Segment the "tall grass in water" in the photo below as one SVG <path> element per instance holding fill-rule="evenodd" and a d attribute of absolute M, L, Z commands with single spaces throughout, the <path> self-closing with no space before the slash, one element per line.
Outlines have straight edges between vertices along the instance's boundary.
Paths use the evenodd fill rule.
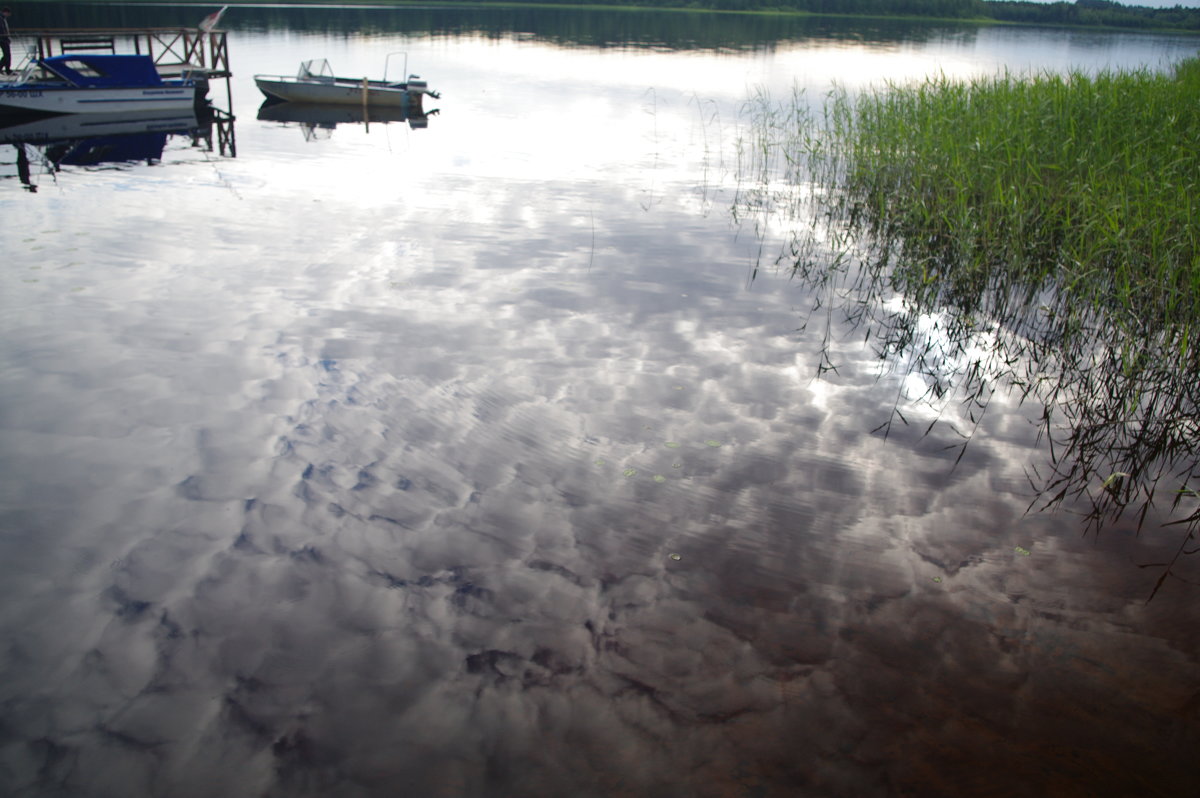
<path fill-rule="evenodd" d="M 834 98 L 829 134 L 831 147 L 843 158 L 842 198 L 869 219 L 876 233 L 901 241 L 906 263 L 928 278 L 943 276 L 963 285 L 993 277 L 998 269 L 1030 286 L 1047 285 L 1106 314 L 1106 322 L 1143 334 L 1148 325 L 1175 338 L 1185 358 L 1200 336 L 1200 79 L 1200 59 L 1183 62 L 1169 75 L 1145 71 L 1018 78 L 1008 75 L 961 84 L 940 77 L 918 86 Z"/>
<path fill-rule="evenodd" d="M 1097 526 L 1140 504 L 1143 518 L 1164 478 L 1190 536 L 1200 525 L 1196 502 L 1200 472 L 1200 265 L 1200 60 L 1192 59 L 1165 75 L 1146 71 L 1020 78 L 1009 75 L 960 83 L 942 78 L 855 95 L 837 91 L 827 98 L 824 114 L 807 116 L 803 153 L 812 185 L 810 218 L 828 225 L 821 240 L 855 241 L 864 269 L 849 278 L 860 298 L 847 302 L 847 315 L 866 324 L 891 358 L 908 346 L 909 361 L 942 394 L 948 377 L 937 370 L 971 348 L 979 329 L 1001 330 L 990 366 L 971 361 L 963 372 L 967 401 L 982 409 L 999 379 L 1044 403 L 1044 429 L 1054 444 L 1053 465 L 1039 489 L 1048 505 L 1079 497 L 1093 500 L 1089 519 Z M 958 352 L 930 351 L 915 330 L 921 314 L 950 312 L 945 335 Z M 825 282 L 829 275 L 812 267 L 812 245 L 793 242 L 794 270 L 804 279 Z M 889 315 L 878 300 L 888 294 L 902 296 L 907 313 Z M 770 137 L 759 131 L 755 140 L 765 154 Z M 772 126 L 775 117 L 759 113 L 759 125 Z"/>

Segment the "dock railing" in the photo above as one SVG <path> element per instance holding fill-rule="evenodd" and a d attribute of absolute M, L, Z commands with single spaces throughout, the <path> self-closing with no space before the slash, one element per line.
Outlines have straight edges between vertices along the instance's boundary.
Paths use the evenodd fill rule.
<path fill-rule="evenodd" d="M 166 74 L 187 71 L 199 71 L 212 78 L 231 77 L 226 32 L 219 30 L 207 32 L 194 28 L 129 28 L 125 29 L 68 29 L 22 30 L 15 32 L 14 38 L 31 39 L 37 42 L 30 52 L 34 57 L 41 58 L 81 51 L 142 54 L 151 56 L 160 72 Z"/>

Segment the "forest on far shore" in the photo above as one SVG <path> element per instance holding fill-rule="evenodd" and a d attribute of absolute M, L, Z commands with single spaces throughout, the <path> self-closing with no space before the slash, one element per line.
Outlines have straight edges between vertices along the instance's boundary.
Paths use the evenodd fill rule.
<path fill-rule="evenodd" d="M 1200 31 L 1200 9 L 1177 6 L 1170 8 L 1154 8 L 1121 4 L 1107 0 L 1076 0 L 1072 2 L 1041 3 L 1022 0 L 543 0 L 549 5 L 624 5 L 636 7 L 690 8 L 732 11 L 795 11 L 829 15 L 901 16 L 952 19 L 977 19 L 1041 25 L 1092 26 L 1144 29 L 1166 29 Z M 503 0 L 497 0 L 496 5 L 504 5 Z M 520 0 L 537 3 L 541 0 Z"/>
<path fill-rule="evenodd" d="M 1122 4 L 1108 0 L 1075 0 L 1071 2 L 1033 2 L 1029 0 L 431 0 L 364 0 L 364 5 L 417 5 L 429 9 L 445 6 L 464 6 L 519 7 L 524 6 L 661 8 L 743 12 L 793 12 L 830 16 L 992 21 L 1009 24 L 1159 30 L 1200 33 L 1200 7 L 1156 8 Z M 291 0 L 302 5 L 335 9 L 354 0 Z M 132 3 L 94 4 L 98 9 L 108 5 L 162 5 L 149 0 L 132 0 Z M 254 5 L 255 0 L 216 0 L 213 5 Z M 25 0 L 25 8 L 56 5 L 45 0 Z"/>

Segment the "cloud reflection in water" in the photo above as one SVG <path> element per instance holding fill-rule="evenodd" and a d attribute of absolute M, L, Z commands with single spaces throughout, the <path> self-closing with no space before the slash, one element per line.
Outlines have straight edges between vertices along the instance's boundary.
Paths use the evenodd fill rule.
<path fill-rule="evenodd" d="M 194 171 L 172 192 L 148 191 L 55 230 L 40 208 L 22 211 L 37 237 L 93 237 L 94 249 L 26 284 L 4 276 L 0 616 L 4 631 L 2 783 L 17 795 L 248 795 L 967 795 L 1018 783 L 1039 794 L 1069 782 L 1138 794 L 1148 773 L 1165 786 L 1187 785 L 1195 740 L 1196 609 L 1178 593 L 1144 608 L 1145 574 L 1128 564 L 1158 557 L 1154 541 L 1111 532 L 1098 548 L 1057 515 L 1022 516 L 1028 489 L 1023 470 L 1036 430 L 1014 407 L 990 413 L 962 462 L 914 426 L 881 441 L 869 431 L 890 415 L 898 388 L 856 336 L 833 339 L 840 371 L 813 382 L 823 342 L 797 330 L 802 287 L 770 274 L 746 281 L 755 245 L 696 211 L 696 194 L 663 167 L 653 197 L 636 169 L 596 183 L 444 174 L 438 188 L 400 175 L 404 157 L 372 163 L 378 194 L 340 195 L 329 163 L 249 159 L 255 145 L 295 131 L 243 133 L 239 161 Z M 634 132 L 641 144 L 653 122 L 665 143 L 683 141 L 693 113 L 682 99 Z M 107 185 L 71 184 L 71 203 L 110 197 Z M 20 267 L 54 257 L 24 253 Z"/>

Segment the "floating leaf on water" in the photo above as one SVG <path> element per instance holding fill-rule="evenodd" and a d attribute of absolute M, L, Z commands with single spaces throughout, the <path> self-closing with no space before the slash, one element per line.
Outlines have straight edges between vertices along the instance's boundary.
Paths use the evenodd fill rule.
<path fill-rule="evenodd" d="M 1107 489 L 1120 479 L 1130 477 L 1129 473 L 1117 471 L 1112 474 L 1103 481 L 1101 488 Z"/>
<path fill-rule="evenodd" d="M 1020 546 L 1016 546 L 1013 551 L 1022 556 L 1030 556 L 1031 552 L 1028 550 Z"/>
<path fill-rule="evenodd" d="M 606 465 L 606 461 L 602 458 L 597 459 L 593 462 L 597 466 L 601 466 Z"/>
<path fill-rule="evenodd" d="M 684 390 L 684 386 L 680 385 L 677 385 L 673 386 L 674 390 L 679 391 L 680 391 Z"/>
<path fill-rule="evenodd" d="M 681 555 L 677 553 L 672 553 L 669 555 L 670 559 L 677 561 L 681 560 Z"/>
<path fill-rule="evenodd" d="M 722 446 L 721 442 L 714 440 L 710 439 L 705 441 L 705 444 L 710 447 L 715 448 Z"/>
<path fill-rule="evenodd" d="M 678 442 L 673 441 L 669 441 L 664 444 L 668 448 L 680 448 L 681 444 Z"/>
<path fill-rule="evenodd" d="M 932 579 L 935 583 L 940 583 L 942 582 L 942 578 L 939 576 L 932 577 Z"/>
<path fill-rule="evenodd" d="M 631 477 L 637 475 L 637 470 L 633 468 L 626 468 L 623 472 L 624 477 Z"/>
<path fill-rule="evenodd" d="M 679 462 L 676 462 L 672 463 L 672 468 L 682 468 L 683 463 Z"/>
<path fill-rule="evenodd" d="M 656 483 L 663 483 L 666 481 L 666 477 L 660 474 L 656 474 L 653 478 Z"/>

